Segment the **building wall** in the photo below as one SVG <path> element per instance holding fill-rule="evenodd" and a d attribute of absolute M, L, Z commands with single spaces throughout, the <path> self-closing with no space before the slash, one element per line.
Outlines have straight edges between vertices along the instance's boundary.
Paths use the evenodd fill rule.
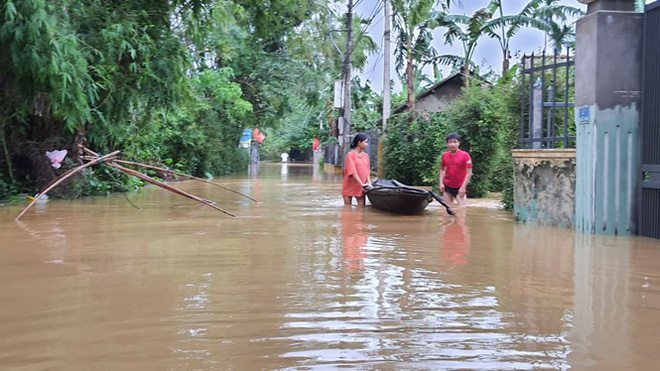
<path fill-rule="evenodd" d="M 460 97 L 462 85 L 462 79 L 456 78 L 444 84 L 432 93 L 425 96 L 418 100 L 414 109 L 419 112 L 423 111 L 431 113 L 434 112 L 440 112 L 449 108 L 456 98 Z"/>
<path fill-rule="evenodd" d="M 514 216 L 516 220 L 523 223 L 555 226 L 568 228 L 572 228 L 575 219 L 576 154 L 574 149 L 547 149 L 543 150 L 516 150 L 512 152 L 515 160 L 514 173 Z"/>
<path fill-rule="evenodd" d="M 578 21 L 576 40 L 576 77 L 577 165 L 578 169 L 575 228 L 583 232 L 621 235 L 636 233 L 635 192 L 640 178 L 639 165 L 639 140 L 643 14 L 627 11 L 616 11 L 625 1 L 601 1 L 589 4 L 590 13 Z M 632 2 L 627 2 L 628 9 L 633 6 Z"/>

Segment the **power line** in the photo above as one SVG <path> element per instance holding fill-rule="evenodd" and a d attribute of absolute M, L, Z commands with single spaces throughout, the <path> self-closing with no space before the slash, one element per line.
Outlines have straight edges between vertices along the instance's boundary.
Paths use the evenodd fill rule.
<path fill-rule="evenodd" d="M 372 24 L 373 20 L 376 16 L 382 9 L 384 5 L 383 1 L 386 1 L 384 0 L 381 0 L 377 1 L 372 10 L 369 14 L 367 21 L 368 22 L 355 39 L 353 46 L 354 49 L 360 40 L 368 30 L 369 26 Z M 352 53 L 353 50 L 349 51 Z"/>

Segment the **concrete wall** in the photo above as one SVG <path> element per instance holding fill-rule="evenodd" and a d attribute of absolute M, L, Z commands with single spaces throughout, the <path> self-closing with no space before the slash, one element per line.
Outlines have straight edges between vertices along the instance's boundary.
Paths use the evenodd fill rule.
<path fill-rule="evenodd" d="M 549 149 L 545 150 L 516 150 L 512 152 L 515 161 L 514 174 L 514 216 L 517 221 L 524 223 L 555 226 L 569 228 L 573 227 L 575 216 L 576 155 L 575 149 Z"/>
<path fill-rule="evenodd" d="M 623 6 L 621 1 L 596 0 L 589 4 L 589 13 L 577 23 L 576 86 L 577 160 L 576 229 L 589 233 L 620 234 L 635 233 L 635 191 L 639 177 L 637 171 L 639 164 L 638 144 L 639 140 L 639 107 L 641 94 L 642 14 L 626 11 L 615 11 Z"/>

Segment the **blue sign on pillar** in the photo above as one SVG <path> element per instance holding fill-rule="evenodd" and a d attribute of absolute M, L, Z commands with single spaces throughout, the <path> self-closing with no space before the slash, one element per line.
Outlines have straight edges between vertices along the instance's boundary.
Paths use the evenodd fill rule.
<path fill-rule="evenodd" d="M 583 107 L 579 108 L 578 115 L 578 120 L 579 124 L 589 124 L 590 122 L 590 107 L 586 106 L 588 107 Z"/>
<path fill-rule="evenodd" d="M 249 148 L 250 146 L 251 141 L 252 137 L 252 130 L 250 129 L 244 129 L 242 133 L 242 135 L 239 144 L 241 148 Z"/>

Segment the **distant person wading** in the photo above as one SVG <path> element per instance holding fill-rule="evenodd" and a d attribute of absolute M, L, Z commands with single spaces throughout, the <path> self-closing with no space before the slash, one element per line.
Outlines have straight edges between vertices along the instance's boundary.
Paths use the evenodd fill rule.
<path fill-rule="evenodd" d="M 365 200 L 364 189 L 372 187 L 370 179 L 370 160 L 368 154 L 364 152 L 368 144 L 368 137 L 364 134 L 360 133 L 355 135 L 350 147 L 351 150 L 346 157 L 343 176 L 342 193 L 344 205 L 351 205 L 353 196 L 356 198 L 358 206 L 365 207 Z"/>

